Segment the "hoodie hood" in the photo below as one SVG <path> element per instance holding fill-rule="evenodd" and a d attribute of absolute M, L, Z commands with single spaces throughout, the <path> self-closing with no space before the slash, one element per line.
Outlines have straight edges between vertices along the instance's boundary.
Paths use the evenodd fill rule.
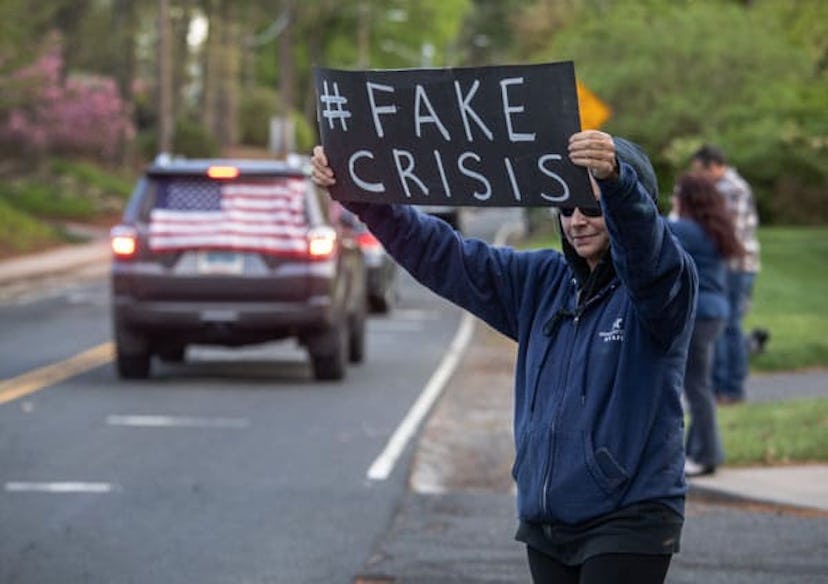
<path fill-rule="evenodd" d="M 609 250 L 604 255 L 599 262 L 594 271 L 590 270 L 586 261 L 578 255 L 566 239 L 559 216 L 559 230 L 561 234 L 563 252 L 579 285 L 584 292 L 579 301 L 584 302 L 611 280 L 615 274 Z M 618 137 L 613 137 L 618 164 L 625 163 L 631 166 L 636 173 L 638 181 L 656 203 L 658 199 L 658 186 L 656 176 L 650 160 L 644 152 L 637 144 Z"/>

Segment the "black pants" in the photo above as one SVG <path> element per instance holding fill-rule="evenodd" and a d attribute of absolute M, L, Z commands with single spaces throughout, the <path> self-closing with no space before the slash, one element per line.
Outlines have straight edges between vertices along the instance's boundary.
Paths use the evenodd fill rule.
<path fill-rule="evenodd" d="M 557 561 L 553 558 L 527 546 L 529 565 L 534 584 L 662 584 L 666 576 L 672 556 L 666 555 L 624 554 L 607 554 L 595 556 L 578 566 L 568 566 Z"/>

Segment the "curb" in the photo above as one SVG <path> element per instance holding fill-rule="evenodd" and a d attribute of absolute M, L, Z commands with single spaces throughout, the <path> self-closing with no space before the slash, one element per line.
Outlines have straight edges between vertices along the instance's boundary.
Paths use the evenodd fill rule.
<path fill-rule="evenodd" d="M 688 503 L 703 503 L 758 508 L 765 511 L 786 514 L 828 517 L 828 510 L 821 509 L 813 506 L 792 504 L 738 493 L 714 487 L 688 483 Z"/>

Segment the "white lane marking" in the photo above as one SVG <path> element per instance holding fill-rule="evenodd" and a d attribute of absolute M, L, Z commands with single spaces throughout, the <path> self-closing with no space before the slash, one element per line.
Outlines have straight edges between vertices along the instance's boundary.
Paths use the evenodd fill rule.
<path fill-rule="evenodd" d="M 410 321 L 368 321 L 368 327 L 369 331 L 379 333 L 402 333 L 419 332 L 425 329 L 426 327 L 425 322 Z"/>
<path fill-rule="evenodd" d="M 371 480 L 386 480 L 392 471 L 399 457 L 438 397 L 455 369 L 473 334 L 475 321 L 473 316 L 468 313 L 464 313 L 460 326 L 449 348 L 447 353 L 419 396 L 391 437 L 382 453 L 376 459 L 367 471 L 367 478 Z"/>
<path fill-rule="evenodd" d="M 398 459 L 445 387 L 457 366 L 473 335 L 476 318 L 466 311 L 463 316 L 458 330 L 446 354 L 418 397 L 388 441 L 385 447 L 369 468 L 366 475 L 369 480 L 382 481 L 389 477 Z M 510 234 L 523 227 L 517 223 L 509 223 L 500 228 L 495 237 L 495 245 L 503 245 Z"/>
<path fill-rule="evenodd" d="M 425 320 L 437 320 L 442 316 L 438 310 L 410 309 L 395 308 L 390 316 L 396 320 L 422 321 Z"/>
<path fill-rule="evenodd" d="M 62 494 L 74 493 L 87 494 L 101 494 L 110 493 L 120 489 L 112 483 L 98 482 L 62 481 L 64 482 L 5 482 L 5 492 L 36 492 Z"/>
<path fill-rule="evenodd" d="M 105 423 L 110 426 L 168 428 L 226 428 L 241 429 L 249 427 L 249 420 L 244 418 L 205 418 L 155 415 L 108 415 Z"/>

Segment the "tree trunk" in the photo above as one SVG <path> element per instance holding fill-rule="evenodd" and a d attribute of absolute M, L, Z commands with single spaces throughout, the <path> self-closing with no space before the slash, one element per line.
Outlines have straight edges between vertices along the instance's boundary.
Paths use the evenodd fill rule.
<path fill-rule="evenodd" d="M 114 0 L 112 8 L 112 44 L 111 48 L 112 62 L 112 74 L 116 81 L 127 114 L 135 124 L 133 84 L 136 72 L 136 57 L 135 53 L 137 30 L 136 5 L 135 0 Z M 134 146 L 124 134 L 119 143 L 117 157 L 118 163 L 124 166 L 131 165 L 135 152 Z"/>
<path fill-rule="evenodd" d="M 232 0 L 220 0 L 216 6 L 217 10 L 211 15 L 209 23 L 209 34 L 207 48 L 207 70 L 205 76 L 205 125 L 223 148 L 228 148 L 236 145 L 238 138 L 238 121 L 240 70 L 239 27 L 235 19 L 235 8 Z"/>
<path fill-rule="evenodd" d="M 295 77 L 293 47 L 293 38 L 296 25 L 295 21 L 294 0 L 283 0 L 282 7 L 282 13 L 286 16 L 288 24 L 280 36 L 278 44 L 280 69 L 279 74 L 279 84 L 281 104 L 281 114 L 286 121 L 281 125 L 282 135 L 279 141 L 280 151 L 275 153 L 277 157 L 283 157 L 287 155 L 287 146 L 291 141 L 290 126 L 287 122 L 294 108 L 295 84 Z"/>
<path fill-rule="evenodd" d="M 172 41 L 172 86 L 173 116 L 175 121 L 186 108 L 183 100 L 185 86 L 189 80 L 190 50 L 187 39 L 190 25 L 193 15 L 193 0 L 177 0 L 178 15 L 171 20 Z"/>
<path fill-rule="evenodd" d="M 159 31 L 158 54 L 158 83 L 159 105 L 158 128 L 158 153 L 172 153 L 173 127 L 172 76 L 171 49 L 171 33 L 169 11 L 169 0 L 159 0 Z"/>

